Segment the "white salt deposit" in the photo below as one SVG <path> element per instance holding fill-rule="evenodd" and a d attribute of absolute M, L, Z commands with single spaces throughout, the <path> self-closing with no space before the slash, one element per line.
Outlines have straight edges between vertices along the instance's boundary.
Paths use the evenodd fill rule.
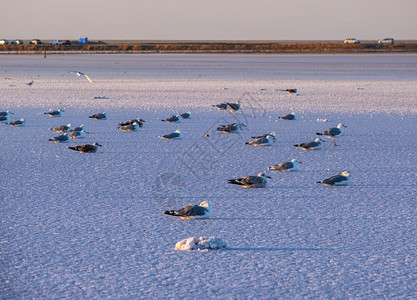
<path fill-rule="evenodd" d="M 190 238 L 182 240 L 177 243 L 176 242 L 175 249 L 178 250 L 216 250 L 226 248 L 227 245 L 225 241 L 221 240 L 220 238 L 212 237 L 198 237 L 200 238 L 194 237 L 190 237 Z"/>

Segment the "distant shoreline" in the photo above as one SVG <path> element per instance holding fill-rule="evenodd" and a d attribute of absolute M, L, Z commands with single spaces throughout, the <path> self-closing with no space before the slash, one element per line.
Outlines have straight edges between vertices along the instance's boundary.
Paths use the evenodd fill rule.
<path fill-rule="evenodd" d="M 23 45 L 0 45 L 0 54 L 69 54 L 99 54 L 142 53 L 211 53 L 275 54 L 352 54 L 375 53 L 417 53 L 417 41 L 413 40 L 407 41 L 396 41 L 395 44 L 378 44 L 377 41 L 363 41 L 359 44 L 344 44 L 343 41 L 135 41 L 127 40 L 123 41 L 108 40 L 104 41 L 91 41 L 85 45 L 78 45 L 78 41 L 71 41 L 72 45 L 50 45 L 48 40 L 45 44 L 37 45 L 32 45 L 26 40 Z"/>

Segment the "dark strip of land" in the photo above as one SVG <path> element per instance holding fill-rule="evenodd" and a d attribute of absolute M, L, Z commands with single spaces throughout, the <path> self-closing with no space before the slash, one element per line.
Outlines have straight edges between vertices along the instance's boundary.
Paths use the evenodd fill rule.
<path fill-rule="evenodd" d="M 26 44 L 20 45 L 0 45 L 0 54 L 39 54 L 46 53 L 50 54 L 73 53 L 179 53 L 252 53 L 293 54 L 340 54 L 373 53 L 417 53 L 417 41 L 396 41 L 395 44 L 379 44 L 375 41 L 365 42 L 358 44 L 345 44 L 343 42 L 313 42 L 290 41 L 268 42 L 259 42 L 255 41 L 251 42 L 240 41 L 222 42 L 186 41 L 182 42 L 168 41 L 105 41 L 92 41 L 84 45 L 78 45 L 76 41 L 72 41 L 72 45 L 51 45 L 47 44 L 35 45 Z"/>

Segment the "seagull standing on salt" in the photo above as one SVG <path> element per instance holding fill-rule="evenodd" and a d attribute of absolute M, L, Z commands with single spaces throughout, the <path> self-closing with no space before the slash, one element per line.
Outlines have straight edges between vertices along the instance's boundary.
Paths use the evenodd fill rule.
<path fill-rule="evenodd" d="M 231 179 L 226 183 L 240 185 L 244 187 L 245 188 L 265 188 L 268 184 L 269 180 L 271 177 L 266 175 L 265 173 L 260 173 L 256 176 L 247 176 L 242 178 L 232 179 Z"/>
<path fill-rule="evenodd" d="M 302 164 L 302 162 L 296 159 L 292 159 L 292 160 L 287 162 L 283 162 L 279 164 L 269 167 L 269 170 L 280 172 L 287 172 L 294 171 L 298 171 L 300 167 L 300 164 Z"/>
<path fill-rule="evenodd" d="M 212 215 L 212 204 L 206 201 L 204 201 L 198 205 L 188 205 L 178 210 L 164 211 L 163 213 L 168 215 L 177 216 L 181 218 L 182 219 L 206 219 L 211 217 Z"/>
<path fill-rule="evenodd" d="M 346 171 L 342 172 L 340 172 L 336 175 L 328 178 L 321 181 L 317 181 L 318 184 L 321 184 L 329 186 L 345 186 L 349 184 L 350 180 L 350 172 Z"/>
<path fill-rule="evenodd" d="M 325 137 L 333 140 L 333 145 L 336 146 L 337 146 L 335 138 L 338 137 L 342 136 L 344 133 L 344 128 L 347 128 L 347 126 L 346 126 L 341 123 L 336 127 L 335 127 L 327 129 L 321 133 L 319 132 L 315 133 L 318 135 L 325 136 Z"/>

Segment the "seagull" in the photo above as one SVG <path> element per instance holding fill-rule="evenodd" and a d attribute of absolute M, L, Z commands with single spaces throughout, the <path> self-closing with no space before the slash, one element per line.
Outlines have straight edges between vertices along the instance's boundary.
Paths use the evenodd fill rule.
<path fill-rule="evenodd" d="M 302 164 L 302 162 L 297 160 L 298 159 L 292 159 L 292 160 L 287 162 L 283 162 L 279 164 L 270 167 L 267 169 L 274 171 L 281 172 L 294 171 L 298 171 L 300 167 L 300 164 Z"/>
<path fill-rule="evenodd" d="M 243 124 L 231 123 L 233 124 L 220 125 L 217 129 L 217 131 L 219 131 L 223 133 L 239 133 L 242 128 L 247 126 Z"/>
<path fill-rule="evenodd" d="M 328 186 L 344 186 L 349 184 L 350 180 L 350 172 L 346 171 L 342 172 L 339 172 L 338 175 L 333 176 L 323 180 L 316 183 L 321 184 Z"/>
<path fill-rule="evenodd" d="M 21 119 L 6 123 L 9 125 L 16 127 L 24 126 L 25 124 L 25 120 L 26 119 L 22 118 Z"/>
<path fill-rule="evenodd" d="M 234 103 L 227 102 L 228 108 L 230 108 L 230 109 L 233 113 L 233 114 L 240 109 L 240 101 L 238 101 Z"/>
<path fill-rule="evenodd" d="M 80 131 L 73 131 L 69 132 L 69 135 L 71 139 L 80 139 L 85 138 L 85 137 L 88 132 L 84 131 L 86 130 L 82 130 Z"/>
<path fill-rule="evenodd" d="M 297 118 L 297 116 L 295 112 L 291 112 L 291 113 L 281 117 L 278 117 L 278 119 L 287 120 L 296 120 Z"/>
<path fill-rule="evenodd" d="M 0 112 L 0 116 L 9 116 L 9 117 L 13 114 L 15 114 L 9 111 L 2 111 L 4 112 Z"/>
<path fill-rule="evenodd" d="M 159 136 L 159 138 L 167 140 L 171 140 L 182 139 L 182 132 L 180 130 L 176 130 L 175 132 L 163 135 L 164 136 Z"/>
<path fill-rule="evenodd" d="M 70 71 L 66 74 L 71 73 L 75 73 L 76 75 L 81 77 L 82 76 L 86 78 L 91 84 L 93 84 L 92 80 L 84 73 L 77 71 Z M 63 77 L 65 75 L 64 73 Z"/>
<path fill-rule="evenodd" d="M 169 215 L 175 216 L 179 216 L 182 219 L 206 219 L 211 217 L 212 215 L 212 204 L 206 201 L 204 201 L 198 205 L 188 205 L 178 210 L 165 211 L 162 213 Z"/>
<path fill-rule="evenodd" d="M 330 128 L 320 133 L 319 132 L 315 133 L 318 135 L 325 136 L 325 137 L 333 140 L 333 145 L 336 146 L 337 146 L 335 138 L 343 135 L 344 133 L 344 128 L 347 128 L 347 126 L 346 126 L 341 123 L 336 127 Z"/>
<path fill-rule="evenodd" d="M 70 138 L 68 132 L 65 133 L 65 134 L 49 139 L 49 141 L 52 141 L 56 143 L 66 143 L 68 142 Z"/>
<path fill-rule="evenodd" d="M 282 89 L 279 91 L 284 91 L 290 93 L 290 94 L 294 94 L 297 93 L 297 89 L 295 88 L 291 88 L 287 89 Z"/>
<path fill-rule="evenodd" d="M 81 153 L 94 153 L 97 151 L 98 147 L 98 146 L 102 147 L 102 145 L 95 142 L 96 143 L 90 144 L 80 145 L 73 147 L 67 147 L 72 150 L 78 151 Z"/>
<path fill-rule="evenodd" d="M 27 86 L 32 86 L 34 82 L 33 80 L 30 82 L 25 84 L 29 85 Z"/>
<path fill-rule="evenodd" d="M 300 144 L 296 144 L 293 146 L 298 147 L 299 147 L 303 150 L 321 150 L 323 146 L 322 142 L 324 141 L 319 138 L 316 138 L 314 141 L 302 143 Z"/>
<path fill-rule="evenodd" d="M 271 177 L 266 175 L 265 173 L 260 173 L 256 176 L 247 176 L 242 178 L 232 179 L 228 180 L 228 183 L 231 184 L 241 185 L 245 188 L 263 188 L 267 186 L 268 185 L 268 181 Z"/>
<path fill-rule="evenodd" d="M 51 110 L 48 112 L 44 112 L 44 114 L 46 114 L 50 116 L 51 117 L 60 117 L 62 116 L 62 112 L 64 112 L 64 110 L 59 109 L 57 110 Z"/>
<path fill-rule="evenodd" d="M 181 119 L 191 119 L 192 117 L 191 112 L 187 112 L 179 115 L 183 118 Z"/>
<path fill-rule="evenodd" d="M 105 112 L 101 113 L 94 114 L 90 116 L 89 117 L 89 118 L 93 118 L 97 120 L 106 120 L 107 118 L 107 113 Z"/>
<path fill-rule="evenodd" d="M 10 115 L 6 115 L 4 116 L 0 116 L 0 122 L 2 122 L 6 123 L 10 121 Z"/>
<path fill-rule="evenodd" d="M 254 139 L 263 138 L 269 136 L 271 136 L 275 142 L 276 140 L 276 132 L 270 132 L 272 133 L 268 133 L 258 136 L 252 136 L 250 137 Z"/>
<path fill-rule="evenodd" d="M 245 142 L 245 144 L 246 144 L 258 147 L 261 146 L 271 146 L 275 140 L 276 140 L 274 136 L 268 135 L 267 136 L 254 139 L 254 140 L 249 142 Z"/>
<path fill-rule="evenodd" d="M 56 131 L 58 133 L 62 133 L 67 131 L 70 130 L 71 126 L 71 124 L 66 124 L 68 125 L 63 125 L 55 127 L 50 128 L 50 130 Z"/>
<path fill-rule="evenodd" d="M 226 110 L 228 106 L 228 104 L 226 103 L 219 103 L 221 104 L 211 105 L 214 107 L 220 110 Z"/>
<path fill-rule="evenodd" d="M 82 131 L 84 130 L 84 126 L 82 123 L 82 125 L 72 128 L 67 131 L 71 132 L 78 131 Z"/>
<path fill-rule="evenodd" d="M 141 129 L 143 126 L 143 122 L 144 122 L 146 121 L 140 118 L 136 118 L 138 119 L 132 119 L 127 121 L 121 122 L 119 124 L 120 126 L 133 125 L 135 123 L 137 123 Z"/>
<path fill-rule="evenodd" d="M 137 131 L 139 128 L 140 127 L 138 123 L 136 122 L 132 123 L 134 124 L 119 126 L 118 129 L 119 129 L 126 132 L 129 131 Z"/>
<path fill-rule="evenodd" d="M 181 123 L 182 119 L 183 118 L 179 115 L 174 115 L 166 119 L 161 120 L 161 121 L 169 123 Z"/>

